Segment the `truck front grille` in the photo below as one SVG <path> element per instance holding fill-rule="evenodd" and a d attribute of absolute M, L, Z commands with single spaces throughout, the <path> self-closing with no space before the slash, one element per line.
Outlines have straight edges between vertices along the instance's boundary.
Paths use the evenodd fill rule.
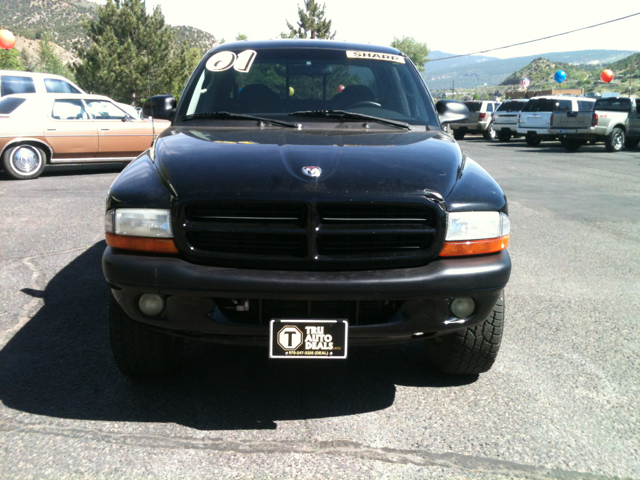
<path fill-rule="evenodd" d="M 256 268 L 312 270 L 322 270 L 394 268 L 426 264 L 439 253 L 442 240 L 439 235 L 439 225 L 443 223 L 444 214 L 438 207 L 426 204 L 387 203 L 325 202 L 315 204 L 299 202 L 215 201 L 191 203 L 179 207 L 178 219 L 180 227 L 174 228 L 177 242 L 183 252 L 194 262 L 242 268 Z"/>

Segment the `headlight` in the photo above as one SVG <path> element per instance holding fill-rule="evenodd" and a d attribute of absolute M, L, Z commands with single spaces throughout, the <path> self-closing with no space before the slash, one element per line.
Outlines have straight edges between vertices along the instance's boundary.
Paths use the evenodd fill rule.
<path fill-rule="evenodd" d="M 508 245 L 510 230 L 510 221 L 505 213 L 495 212 L 452 212 L 447 215 L 447 231 L 444 248 L 439 255 L 443 256 L 451 256 L 474 255 L 492 253 L 505 249 Z"/>
<path fill-rule="evenodd" d="M 171 226 L 171 212 L 167 209 L 150 209 L 122 208 L 107 211 L 105 217 L 105 227 L 107 243 L 113 247 L 132 250 L 157 252 L 162 253 L 177 253 L 177 249 L 173 240 L 173 234 Z"/>
<path fill-rule="evenodd" d="M 171 226 L 171 214 L 170 210 L 158 209 L 117 209 L 108 211 L 105 220 L 105 227 L 107 232 L 119 235 L 158 238 L 173 238 Z"/>

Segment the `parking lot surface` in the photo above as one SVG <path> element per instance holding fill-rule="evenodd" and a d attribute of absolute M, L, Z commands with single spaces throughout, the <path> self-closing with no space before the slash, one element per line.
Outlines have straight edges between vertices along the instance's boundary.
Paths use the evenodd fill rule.
<path fill-rule="evenodd" d="M 491 372 L 475 377 L 449 377 L 438 374 L 428 363 L 422 343 L 382 347 L 353 347 L 346 362 L 313 363 L 269 361 L 266 348 L 243 348 L 188 342 L 183 370 L 169 379 L 134 381 L 123 376 L 113 362 L 108 339 L 107 288 L 101 271 L 104 195 L 121 167 L 53 167 L 36 180 L 14 181 L 0 176 L 0 479 L 45 478 L 137 478 L 265 478 L 330 479 L 399 478 L 504 479 L 509 478 L 562 479 L 639 478 L 640 335 L 640 150 L 609 154 L 602 145 L 586 145 L 577 153 L 568 153 L 555 141 L 531 148 L 522 139 L 500 144 L 470 135 L 460 142 L 465 152 L 488 170 L 504 189 L 510 201 L 512 276 L 506 292 L 507 315 L 503 347 Z"/>

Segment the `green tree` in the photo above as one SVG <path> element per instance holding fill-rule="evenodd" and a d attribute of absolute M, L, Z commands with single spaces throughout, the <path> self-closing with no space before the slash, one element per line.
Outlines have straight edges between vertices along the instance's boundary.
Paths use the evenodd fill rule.
<path fill-rule="evenodd" d="M 315 0 L 304 0 L 304 9 L 299 7 L 298 10 L 299 21 L 297 23 L 297 27 L 287 21 L 287 26 L 290 32 L 281 34 L 281 38 L 300 38 L 323 39 L 335 39 L 336 32 L 331 33 L 331 20 L 325 19 L 325 5 L 320 6 Z"/>
<path fill-rule="evenodd" d="M 248 40 L 248 39 L 247 35 L 240 33 L 239 32 L 236 38 L 236 41 L 239 41 Z"/>
<path fill-rule="evenodd" d="M 69 78 L 73 80 L 73 75 L 70 69 L 66 66 L 64 64 L 61 58 L 55 52 L 54 48 L 47 35 L 42 37 L 39 45 L 37 57 L 34 70 L 38 72 L 55 74 Z"/>
<path fill-rule="evenodd" d="M 428 61 L 429 50 L 426 44 L 417 42 L 413 37 L 404 37 L 403 35 L 402 39 L 397 39 L 395 36 L 391 46 L 405 53 L 413 62 L 419 71 L 424 71 L 424 64 Z"/>
<path fill-rule="evenodd" d="M 98 8 L 97 18 L 86 20 L 83 24 L 89 41 L 86 47 L 76 44 L 75 49 L 81 62 L 75 68 L 77 82 L 85 90 L 106 95 L 124 103 L 142 104 L 145 99 L 152 95 L 166 93 L 178 96 L 201 55 L 198 49 L 189 48 L 186 42 L 176 43 L 176 35 L 166 24 L 160 7 L 155 7 L 152 14 L 147 14 L 144 0 L 107 0 L 106 4 Z"/>
<path fill-rule="evenodd" d="M 0 69 L 5 70 L 23 70 L 23 65 L 20 59 L 20 54 L 14 49 L 5 50 L 0 48 Z"/>

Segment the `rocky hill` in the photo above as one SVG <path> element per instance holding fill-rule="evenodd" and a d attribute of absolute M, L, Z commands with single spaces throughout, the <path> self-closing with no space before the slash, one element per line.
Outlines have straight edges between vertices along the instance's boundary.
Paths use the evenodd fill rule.
<path fill-rule="evenodd" d="M 73 46 L 76 41 L 83 42 L 85 35 L 82 26 L 82 18 L 96 18 L 99 5 L 85 0 L 0 0 L 0 28 L 5 28 L 11 31 L 16 35 L 24 38 L 24 44 L 30 40 L 37 40 L 46 35 L 56 44 L 65 50 L 63 58 L 68 59 L 73 58 Z M 184 26 L 172 27 L 176 32 L 178 40 L 185 40 L 191 45 L 199 48 L 203 54 L 217 43 L 216 38 L 212 35 L 196 28 Z M 17 45 L 18 50 L 22 45 Z M 169 25 L 169 19 L 165 19 Z"/>
<path fill-rule="evenodd" d="M 566 71 L 567 78 L 562 87 L 568 88 L 576 86 L 581 86 L 590 79 L 598 76 L 600 72 L 593 68 L 586 69 L 563 62 L 553 62 L 545 58 L 540 57 L 533 60 L 530 64 L 515 72 L 499 84 L 504 86 L 513 85 L 519 85 L 522 78 L 528 77 L 531 82 L 530 89 L 543 89 L 558 85 L 554 78 L 555 73 L 559 70 Z"/>

